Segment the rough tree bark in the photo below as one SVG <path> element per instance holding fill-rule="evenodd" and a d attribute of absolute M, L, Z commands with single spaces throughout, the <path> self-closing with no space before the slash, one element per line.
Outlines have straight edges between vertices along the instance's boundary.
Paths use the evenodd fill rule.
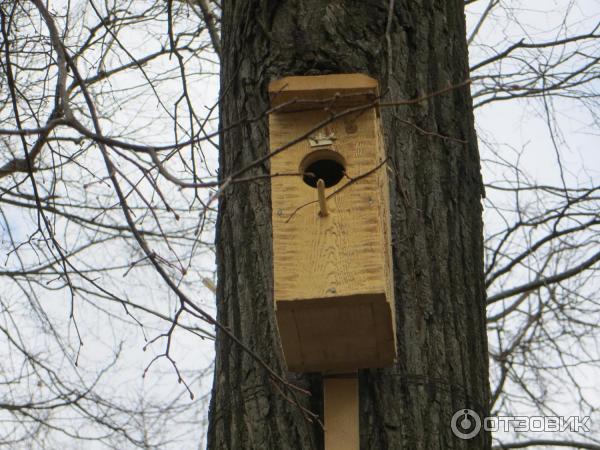
<path fill-rule="evenodd" d="M 397 364 L 389 369 L 360 371 L 361 449 L 489 449 L 491 437 L 483 432 L 470 441 L 458 440 L 450 430 L 450 418 L 457 409 L 468 407 L 486 414 L 489 396 L 487 351 L 484 305 L 481 198 L 483 192 L 469 89 L 463 85 L 448 93 L 430 98 L 417 104 L 382 108 L 385 139 L 392 167 L 392 217 L 398 352 Z M 281 76 L 363 72 L 379 80 L 385 100 L 416 98 L 465 81 L 468 76 L 463 0 L 330 1 L 314 0 L 224 0 L 222 21 L 221 128 L 220 178 L 224 178 L 268 152 L 268 120 L 244 121 L 261 115 L 268 107 L 267 84 Z M 218 293 L 218 319 L 275 369 L 285 371 L 274 320 L 272 291 L 270 198 L 268 180 L 230 185 L 220 200 L 217 235 Z M 226 336 L 218 332 L 216 366 L 209 421 L 208 449 L 322 449 L 322 431 L 318 424 L 306 421 L 299 408 L 285 399 L 256 362 Z M 288 374 L 289 380 L 313 392 L 313 396 L 300 398 L 304 406 L 318 412 L 322 406 L 319 375 Z M 252 174 L 268 174 L 268 167 L 262 164 Z"/>

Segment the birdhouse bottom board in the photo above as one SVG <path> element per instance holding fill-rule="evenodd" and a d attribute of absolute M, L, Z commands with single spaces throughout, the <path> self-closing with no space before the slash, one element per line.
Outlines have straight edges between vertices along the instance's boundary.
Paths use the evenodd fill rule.
<path fill-rule="evenodd" d="M 360 294 L 348 296 L 296 301 L 279 301 L 276 305 L 277 320 L 288 369 L 297 372 L 311 372 L 320 371 L 341 372 L 370 367 L 383 367 L 391 364 L 395 358 L 394 337 L 391 325 L 392 320 L 390 306 L 384 294 Z"/>

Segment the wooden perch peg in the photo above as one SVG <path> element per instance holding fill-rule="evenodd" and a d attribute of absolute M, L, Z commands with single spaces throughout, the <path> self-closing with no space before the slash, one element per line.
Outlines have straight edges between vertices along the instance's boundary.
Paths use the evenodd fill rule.
<path fill-rule="evenodd" d="M 318 199 L 320 209 L 319 213 L 321 217 L 325 217 L 329 215 L 327 208 L 326 198 L 325 193 L 325 183 L 323 179 L 318 179 L 317 183 Z"/>

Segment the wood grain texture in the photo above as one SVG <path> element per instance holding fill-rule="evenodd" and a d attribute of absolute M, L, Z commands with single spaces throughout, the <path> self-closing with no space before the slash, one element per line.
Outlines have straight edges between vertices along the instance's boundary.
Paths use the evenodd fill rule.
<path fill-rule="evenodd" d="M 302 177 L 274 177 L 271 184 L 273 241 L 274 292 L 280 334 L 288 368 L 295 371 L 347 370 L 392 365 L 395 354 L 391 277 L 388 181 L 383 144 L 380 138 L 379 115 L 374 107 L 331 122 L 321 129 L 313 129 L 336 112 L 342 112 L 349 106 L 346 94 L 360 92 L 362 98 L 352 97 L 353 105 L 359 105 L 367 94 L 376 95 L 378 82 L 364 75 L 342 74 L 337 75 L 284 78 L 271 83 L 269 90 L 272 95 L 284 95 L 301 100 L 309 93 L 311 99 L 344 98 L 344 106 L 334 101 L 323 107 L 298 112 L 278 111 L 270 114 L 270 146 L 273 151 L 307 134 L 332 136 L 333 143 L 326 148 L 344 160 L 346 176 L 337 184 L 326 189 L 328 213 L 325 217 L 319 214 L 318 190 L 303 181 Z M 307 137 L 271 158 L 271 173 L 298 173 L 305 158 L 323 154 L 322 147 L 314 148 Z"/>

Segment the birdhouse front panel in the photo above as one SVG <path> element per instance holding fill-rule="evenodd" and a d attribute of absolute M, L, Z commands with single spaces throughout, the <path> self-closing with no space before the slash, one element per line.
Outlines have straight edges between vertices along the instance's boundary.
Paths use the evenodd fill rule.
<path fill-rule="evenodd" d="M 377 97 L 377 82 L 363 74 L 284 78 L 271 84 L 269 89 L 274 110 L 269 117 L 270 133 L 273 230 L 274 292 L 276 313 L 284 353 L 289 369 L 295 371 L 341 371 L 367 367 L 381 367 L 393 363 L 395 352 L 387 167 L 377 108 L 373 107 Z"/>

